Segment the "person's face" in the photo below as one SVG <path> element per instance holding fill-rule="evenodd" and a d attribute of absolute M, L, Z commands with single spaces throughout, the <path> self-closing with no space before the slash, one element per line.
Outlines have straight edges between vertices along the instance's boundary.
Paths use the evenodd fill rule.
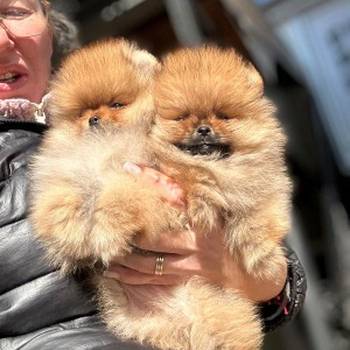
<path fill-rule="evenodd" d="M 52 34 L 48 24 L 46 16 L 43 14 L 38 0 L 0 0 L 0 99 L 15 98 L 25 98 L 35 102 L 39 102 L 46 91 L 51 68 L 52 40 Z"/>

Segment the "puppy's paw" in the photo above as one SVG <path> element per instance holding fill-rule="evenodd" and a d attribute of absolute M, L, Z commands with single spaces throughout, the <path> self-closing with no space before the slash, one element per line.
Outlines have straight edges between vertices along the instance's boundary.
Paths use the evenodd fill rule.
<path fill-rule="evenodd" d="M 168 225 L 168 229 L 170 232 L 174 232 L 184 230 L 189 225 L 189 221 L 187 213 L 184 212 L 177 209 L 178 208 L 169 207 L 168 210 L 167 214 L 166 214 L 168 219 L 165 220 L 166 224 Z"/>
<path fill-rule="evenodd" d="M 148 208 L 143 199 L 143 191 L 138 198 L 137 186 L 126 176 L 105 177 L 102 189 L 95 200 L 93 214 L 92 229 L 89 238 L 90 243 L 96 255 L 102 258 L 102 261 L 107 262 L 114 256 L 119 256 L 128 253 L 130 248 L 130 244 L 136 234 L 147 230 Z"/>
<path fill-rule="evenodd" d="M 271 244 L 271 242 L 267 242 L 257 245 L 250 245 L 242 248 L 241 253 L 242 261 L 247 273 L 257 278 L 266 279 L 272 279 L 279 274 L 285 263 L 285 256 L 282 247 L 276 245 L 275 243 Z"/>
<path fill-rule="evenodd" d="M 30 217 L 36 236 L 47 246 L 47 256 L 50 262 L 55 266 L 65 266 L 65 270 L 71 271 L 76 263 L 82 259 L 86 258 L 91 253 L 87 238 L 89 234 L 90 222 L 92 215 L 90 211 L 86 210 L 86 200 L 79 192 L 75 186 L 66 181 L 61 181 L 57 178 L 55 183 L 50 183 L 46 186 L 44 191 L 38 191 L 32 197 L 33 202 L 31 206 Z"/>
<path fill-rule="evenodd" d="M 191 328 L 191 349 L 213 349 L 230 350 L 234 349 L 245 350 L 257 350 L 261 348 L 263 337 L 260 321 L 254 306 L 251 302 L 241 297 L 230 289 L 222 289 L 206 284 L 199 278 L 192 278 L 189 283 L 188 287 L 192 298 L 192 305 L 193 309 L 191 314 L 194 322 Z"/>
<path fill-rule="evenodd" d="M 190 224 L 193 228 L 198 229 L 205 232 L 211 232 L 217 224 L 219 218 L 216 209 L 208 202 L 203 199 L 204 198 L 194 197 L 188 202 L 188 206 L 187 213 L 189 218 Z"/>
<path fill-rule="evenodd" d="M 214 185 L 210 186 L 210 184 L 196 184 L 189 190 L 187 197 L 187 213 L 192 227 L 204 231 L 212 231 L 220 224 L 225 212 L 227 211 L 228 205 L 220 190 Z"/>

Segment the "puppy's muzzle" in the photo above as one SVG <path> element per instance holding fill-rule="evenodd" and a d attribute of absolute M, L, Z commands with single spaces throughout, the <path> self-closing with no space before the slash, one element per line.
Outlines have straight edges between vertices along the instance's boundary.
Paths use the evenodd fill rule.
<path fill-rule="evenodd" d="M 193 133 L 191 137 L 188 141 L 182 142 L 175 144 L 179 149 L 194 156 L 199 155 L 207 156 L 206 155 L 218 154 L 220 158 L 226 158 L 232 154 L 232 149 L 230 145 L 221 141 L 220 137 L 216 134 L 211 126 L 207 125 L 199 125 Z"/>

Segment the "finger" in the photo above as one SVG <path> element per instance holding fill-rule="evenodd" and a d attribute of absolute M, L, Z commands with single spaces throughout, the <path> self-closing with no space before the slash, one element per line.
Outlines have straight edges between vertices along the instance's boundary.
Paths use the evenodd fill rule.
<path fill-rule="evenodd" d="M 109 278 L 115 279 L 123 283 L 133 285 L 150 285 L 148 284 L 157 285 L 176 285 L 182 282 L 182 278 L 178 276 L 170 275 L 164 275 L 160 276 L 152 274 L 148 274 L 142 273 L 126 267 L 120 266 L 114 266 L 113 270 L 109 270 L 104 272 L 104 277 Z"/>
<path fill-rule="evenodd" d="M 144 166 L 140 166 L 130 162 L 125 162 L 122 168 L 129 173 L 140 177 L 149 184 L 155 187 L 159 192 L 161 197 L 172 204 L 182 207 L 184 206 L 184 195 L 183 191 L 177 183 L 169 177 L 162 173 L 152 168 Z"/>
<path fill-rule="evenodd" d="M 194 253 L 198 250 L 197 238 L 195 233 L 190 229 L 182 231 L 176 232 L 165 232 L 157 237 L 151 240 L 144 235 L 138 235 L 134 238 L 133 245 L 140 249 L 163 253 L 166 253 L 182 255 L 186 255 Z"/>
<path fill-rule="evenodd" d="M 167 254 L 163 254 L 164 260 L 162 266 L 163 276 L 169 275 L 180 276 L 184 277 L 189 275 L 200 274 L 203 270 L 200 263 L 199 263 L 194 255 L 186 256 L 171 255 Z M 118 270 L 120 266 L 122 266 L 144 274 L 151 275 L 158 277 L 155 273 L 156 261 L 156 256 L 145 256 L 137 254 L 130 254 L 115 261 L 117 265 L 113 264 L 107 271 L 115 271 L 115 266 Z"/>
<path fill-rule="evenodd" d="M 177 183 L 173 180 L 164 174 L 152 168 L 146 167 L 142 167 L 142 175 L 145 180 L 149 183 L 154 186 L 160 191 L 162 198 L 166 200 L 175 205 L 184 206 L 184 195 L 183 191 Z"/>
<path fill-rule="evenodd" d="M 137 254 L 129 254 L 129 255 L 122 257 L 114 262 L 118 263 L 117 267 L 120 265 L 137 271 L 145 274 L 154 275 L 155 271 L 156 261 L 157 256 L 145 256 Z M 173 272 L 167 267 L 170 262 L 172 257 L 169 255 L 163 255 L 164 259 L 162 266 L 163 266 L 163 275 L 168 274 L 173 274 Z M 112 265 L 108 270 L 114 271 L 115 265 Z"/>

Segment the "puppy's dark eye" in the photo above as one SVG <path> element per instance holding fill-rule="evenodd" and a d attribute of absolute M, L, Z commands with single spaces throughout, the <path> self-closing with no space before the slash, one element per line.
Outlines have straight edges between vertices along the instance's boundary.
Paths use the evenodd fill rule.
<path fill-rule="evenodd" d="M 110 104 L 110 107 L 114 109 L 120 109 L 126 106 L 124 105 L 126 104 L 123 104 L 119 102 L 112 102 L 114 103 Z"/>
<path fill-rule="evenodd" d="M 189 114 L 187 113 L 182 115 L 181 115 L 173 119 L 176 121 L 183 121 L 189 117 Z"/>
<path fill-rule="evenodd" d="M 228 120 L 232 119 L 226 114 L 221 112 L 217 113 L 216 112 L 216 117 L 221 120 Z"/>
<path fill-rule="evenodd" d="M 100 118 L 99 117 L 95 115 L 96 116 L 91 116 L 93 117 L 89 118 L 89 126 L 92 127 L 98 126 L 100 122 Z"/>

